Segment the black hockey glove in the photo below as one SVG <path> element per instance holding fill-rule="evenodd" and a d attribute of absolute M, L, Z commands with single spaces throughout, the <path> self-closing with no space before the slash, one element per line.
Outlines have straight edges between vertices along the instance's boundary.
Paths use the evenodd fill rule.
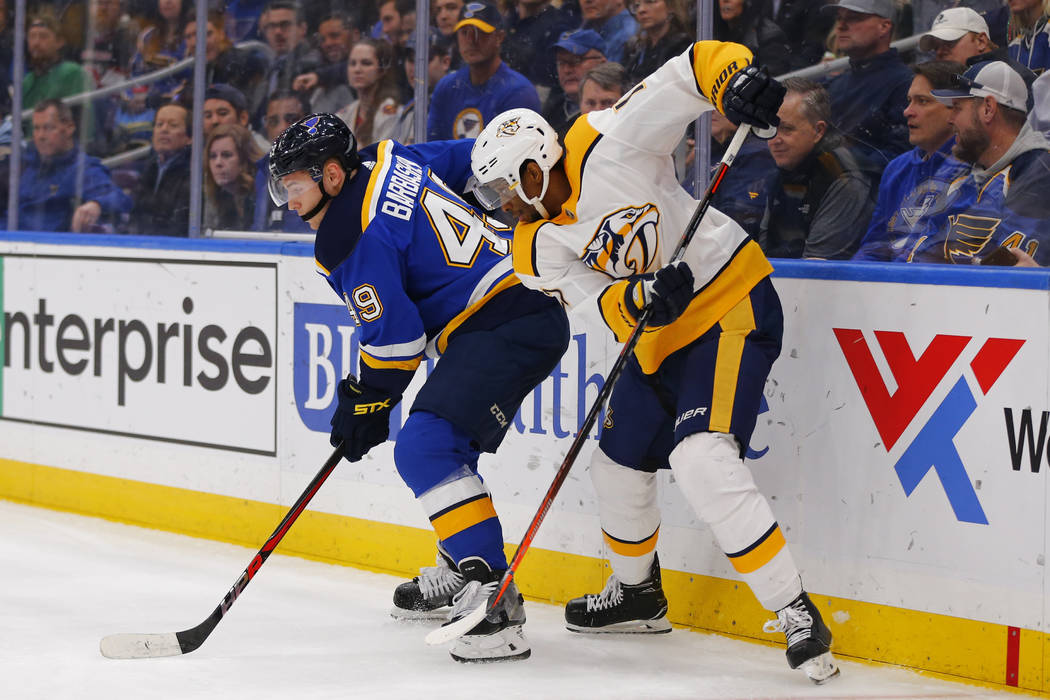
<path fill-rule="evenodd" d="M 694 276 L 684 260 L 668 265 L 660 269 L 650 278 L 639 279 L 627 287 L 626 296 L 626 307 L 637 321 L 647 303 L 653 308 L 648 321 L 651 326 L 664 326 L 676 320 L 686 309 L 693 297 Z"/>
<path fill-rule="evenodd" d="M 783 85 L 769 75 L 766 68 L 749 65 L 731 77 L 723 95 L 723 113 L 732 122 L 736 124 L 746 123 L 762 130 L 778 126 L 780 121 L 777 113 L 783 101 L 786 91 Z"/>
<path fill-rule="evenodd" d="M 354 376 L 351 375 L 339 383 L 337 391 L 338 405 L 331 421 L 332 429 L 330 440 L 333 447 L 343 441 L 344 447 L 344 457 L 351 462 L 359 461 L 370 449 L 386 441 L 389 434 L 389 419 L 392 408 L 401 399 L 359 384 Z"/>

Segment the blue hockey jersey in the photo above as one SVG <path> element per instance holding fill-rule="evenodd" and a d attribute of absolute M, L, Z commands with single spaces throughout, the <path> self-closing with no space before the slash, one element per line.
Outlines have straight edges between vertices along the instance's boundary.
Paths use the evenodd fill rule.
<path fill-rule="evenodd" d="M 1049 17 L 1045 15 L 1039 19 L 1031 30 L 1013 38 L 1008 47 L 1008 53 L 1011 58 L 1030 69 L 1038 75 L 1050 67 L 1050 25 L 1048 21 Z"/>
<path fill-rule="evenodd" d="M 454 190 L 462 187 L 470 173 L 469 158 L 472 141 L 437 142 L 407 147 L 387 139 L 361 151 L 362 165 L 333 200 L 318 230 L 315 243 L 316 267 L 344 302 L 357 324 L 361 351 L 360 378 L 364 384 L 400 395 L 424 356 L 439 357 L 454 333 L 495 327 L 510 317 L 532 312 L 549 303 L 549 299 L 524 288 L 514 274 L 510 256 L 510 228 L 472 209 Z"/>
<path fill-rule="evenodd" d="M 852 260 L 889 261 L 906 262 L 918 238 L 925 232 L 928 214 L 935 210 L 935 204 L 944 197 L 950 184 L 968 174 L 969 167 L 951 156 L 951 149 L 955 142 L 953 137 L 942 148 L 927 157 L 921 149 L 916 148 L 897 157 L 885 168 L 879 188 L 877 204 L 866 234 Z"/>

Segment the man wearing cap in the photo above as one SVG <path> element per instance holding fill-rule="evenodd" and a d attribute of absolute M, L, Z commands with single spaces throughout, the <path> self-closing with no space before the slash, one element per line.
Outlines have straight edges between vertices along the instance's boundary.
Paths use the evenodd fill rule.
<path fill-rule="evenodd" d="M 827 5 L 822 10 L 835 13 L 836 48 L 850 58 L 849 70 L 831 80 L 828 85 L 835 127 L 848 139 L 848 145 L 873 164 L 875 171 L 881 170 L 888 162 L 908 149 L 908 133 L 903 114 L 912 77 L 910 71 L 890 44 L 893 32 L 896 9 L 894 0 L 842 0 L 836 5 Z"/>
<path fill-rule="evenodd" d="M 49 15 L 40 15 L 31 20 L 26 36 L 26 46 L 29 59 L 27 72 L 22 83 L 23 109 L 30 109 L 43 100 L 51 98 L 59 99 L 83 92 L 93 87 L 90 77 L 79 64 L 62 59 L 62 51 L 65 44 L 56 19 Z M 31 123 L 27 120 L 25 128 L 27 139 L 32 137 Z M 82 141 L 89 142 L 92 131 L 90 127 Z"/>
<path fill-rule="evenodd" d="M 912 259 L 917 262 L 975 263 L 1002 246 L 1022 251 L 1041 265 L 1050 265 L 1050 199 L 1046 195 L 1046 183 L 1050 177 L 1050 143 L 1026 122 L 1030 94 L 1024 80 L 1008 63 L 1000 60 L 977 63 L 956 79 L 954 88 L 932 90 L 933 96 L 951 106 L 950 120 L 956 135 L 956 144 L 952 152 L 961 161 L 972 164 L 971 175 L 950 187 L 942 205 L 928 219 L 928 236 L 917 245 Z"/>
<path fill-rule="evenodd" d="M 565 32 L 554 45 L 554 52 L 559 85 L 559 89 L 551 94 L 543 111 L 544 118 L 560 134 L 564 134 L 579 113 L 580 91 L 583 76 L 591 69 L 603 64 L 607 59 L 604 40 L 598 33 L 590 29 L 579 29 L 573 32 Z"/>
<path fill-rule="evenodd" d="M 938 14 L 930 28 L 920 39 L 920 50 L 934 54 L 939 61 L 951 61 L 964 64 L 970 57 L 988 52 L 998 47 L 990 40 L 988 26 L 985 20 L 975 11 L 967 7 L 956 7 L 947 9 Z"/>
<path fill-rule="evenodd" d="M 950 107 L 940 102 L 931 94 L 931 90 L 950 88 L 955 76 L 965 69 L 961 63 L 946 61 L 930 61 L 914 66 L 915 75 L 908 93 L 908 106 L 904 113 L 909 129 L 909 139 L 914 148 L 891 161 L 884 173 L 879 187 L 877 204 L 866 234 L 853 260 L 905 262 L 924 227 L 924 218 L 953 182 L 968 175 L 970 167 L 950 155 L 955 142 Z"/>
<path fill-rule="evenodd" d="M 580 8 L 583 19 L 582 28 L 596 31 L 604 41 L 606 58 L 611 61 L 623 63 L 624 47 L 628 40 L 638 32 L 639 28 L 637 23 L 626 8 L 624 0 L 581 0 Z"/>
<path fill-rule="evenodd" d="M 237 124 L 251 131 L 253 138 L 263 153 L 269 149 L 270 141 L 250 128 L 250 115 L 246 98 L 239 90 L 227 84 L 217 83 L 206 88 L 202 112 L 204 134 L 206 138 L 215 127 L 224 124 Z"/>
<path fill-rule="evenodd" d="M 534 86 L 522 75 L 503 63 L 500 57 L 500 49 L 505 36 L 501 14 L 496 5 L 474 0 L 464 6 L 461 17 L 455 28 L 458 48 L 465 66 L 441 79 L 432 95 L 428 117 L 427 136 L 429 141 L 476 137 L 490 119 L 506 110 L 517 107 L 524 107 L 538 111 L 540 107 L 538 95 Z"/>

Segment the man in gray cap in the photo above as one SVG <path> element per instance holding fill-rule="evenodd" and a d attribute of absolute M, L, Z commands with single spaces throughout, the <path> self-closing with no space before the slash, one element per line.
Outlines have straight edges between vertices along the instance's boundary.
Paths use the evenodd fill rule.
<path fill-rule="evenodd" d="M 836 48 L 850 58 L 850 67 L 846 72 L 831 80 L 828 86 L 836 128 L 848 139 L 848 143 L 859 155 L 873 163 L 873 171 L 879 171 L 892 159 L 909 149 L 908 131 L 903 112 L 907 104 L 907 93 L 913 75 L 894 49 L 890 47 L 896 12 L 895 0 L 842 0 L 837 4 L 825 6 L 822 11 L 835 13 Z"/>
<path fill-rule="evenodd" d="M 922 242 L 913 259 L 918 262 L 972 263 L 984 259 L 1000 247 L 1022 252 L 1041 265 L 1050 265 L 1050 202 L 1046 196 L 1045 184 L 1050 176 L 1050 142 L 1026 122 L 1031 99 L 1023 77 L 1005 61 L 986 61 L 974 65 L 957 78 L 952 88 L 932 91 L 932 96 L 952 107 L 951 121 L 957 141 L 952 154 L 963 162 L 972 163 L 972 173 L 958 186 L 952 187 L 946 201 L 928 221 L 929 237 Z"/>

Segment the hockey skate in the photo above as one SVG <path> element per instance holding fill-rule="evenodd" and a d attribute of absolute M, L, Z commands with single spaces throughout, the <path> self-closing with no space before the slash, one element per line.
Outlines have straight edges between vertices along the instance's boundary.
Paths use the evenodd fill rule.
<path fill-rule="evenodd" d="M 527 659 L 531 654 L 531 649 L 522 629 L 525 619 L 523 599 L 513 580 L 495 609 L 473 628 L 457 640 L 450 652 L 452 658 L 459 662 L 472 663 L 496 662 Z M 485 561 L 477 557 L 470 557 L 460 562 L 459 569 L 467 583 L 455 597 L 448 621 L 453 622 L 478 606 L 487 603 L 497 592 L 503 572 L 491 570 Z"/>
<path fill-rule="evenodd" d="M 410 581 L 399 584 L 394 592 L 391 616 L 400 620 L 447 620 L 454 595 L 464 588 L 465 580 L 449 557 L 439 548 L 436 560 L 436 566 L 422 568 L 419 575 Z"/>
<path fill-rule="evenodd" d="M 810 680 L 817 684 L 823 684 L 841 673 L 830 651 L 832 636 L 830 631 L 824 623 L 817 608 L 811 601 L 807 593 L 803 592 L 787 606 L 777 612 L 777 619 L 768 621 L 762 626 L 765 633 L 784 632 L 787 642 L 786 658 L 791 669 L 801 668 Z"/>
<path fill-rule="evenodd" d="M 666 617 L 668 606 L 667 600 L 662 590 L 661 574 L 658 559 L 654 557 L 649 578 L 641 583 L 633 585 L 623 584 L 615 574 L 611 575 L 601 594 L 588 594 L 568 602 L 565 609 L 566 628 L 572 631 L 586 633 L 614 633 L 643 634 L 666 633 L 671 631 L 671 626 Z"/>

